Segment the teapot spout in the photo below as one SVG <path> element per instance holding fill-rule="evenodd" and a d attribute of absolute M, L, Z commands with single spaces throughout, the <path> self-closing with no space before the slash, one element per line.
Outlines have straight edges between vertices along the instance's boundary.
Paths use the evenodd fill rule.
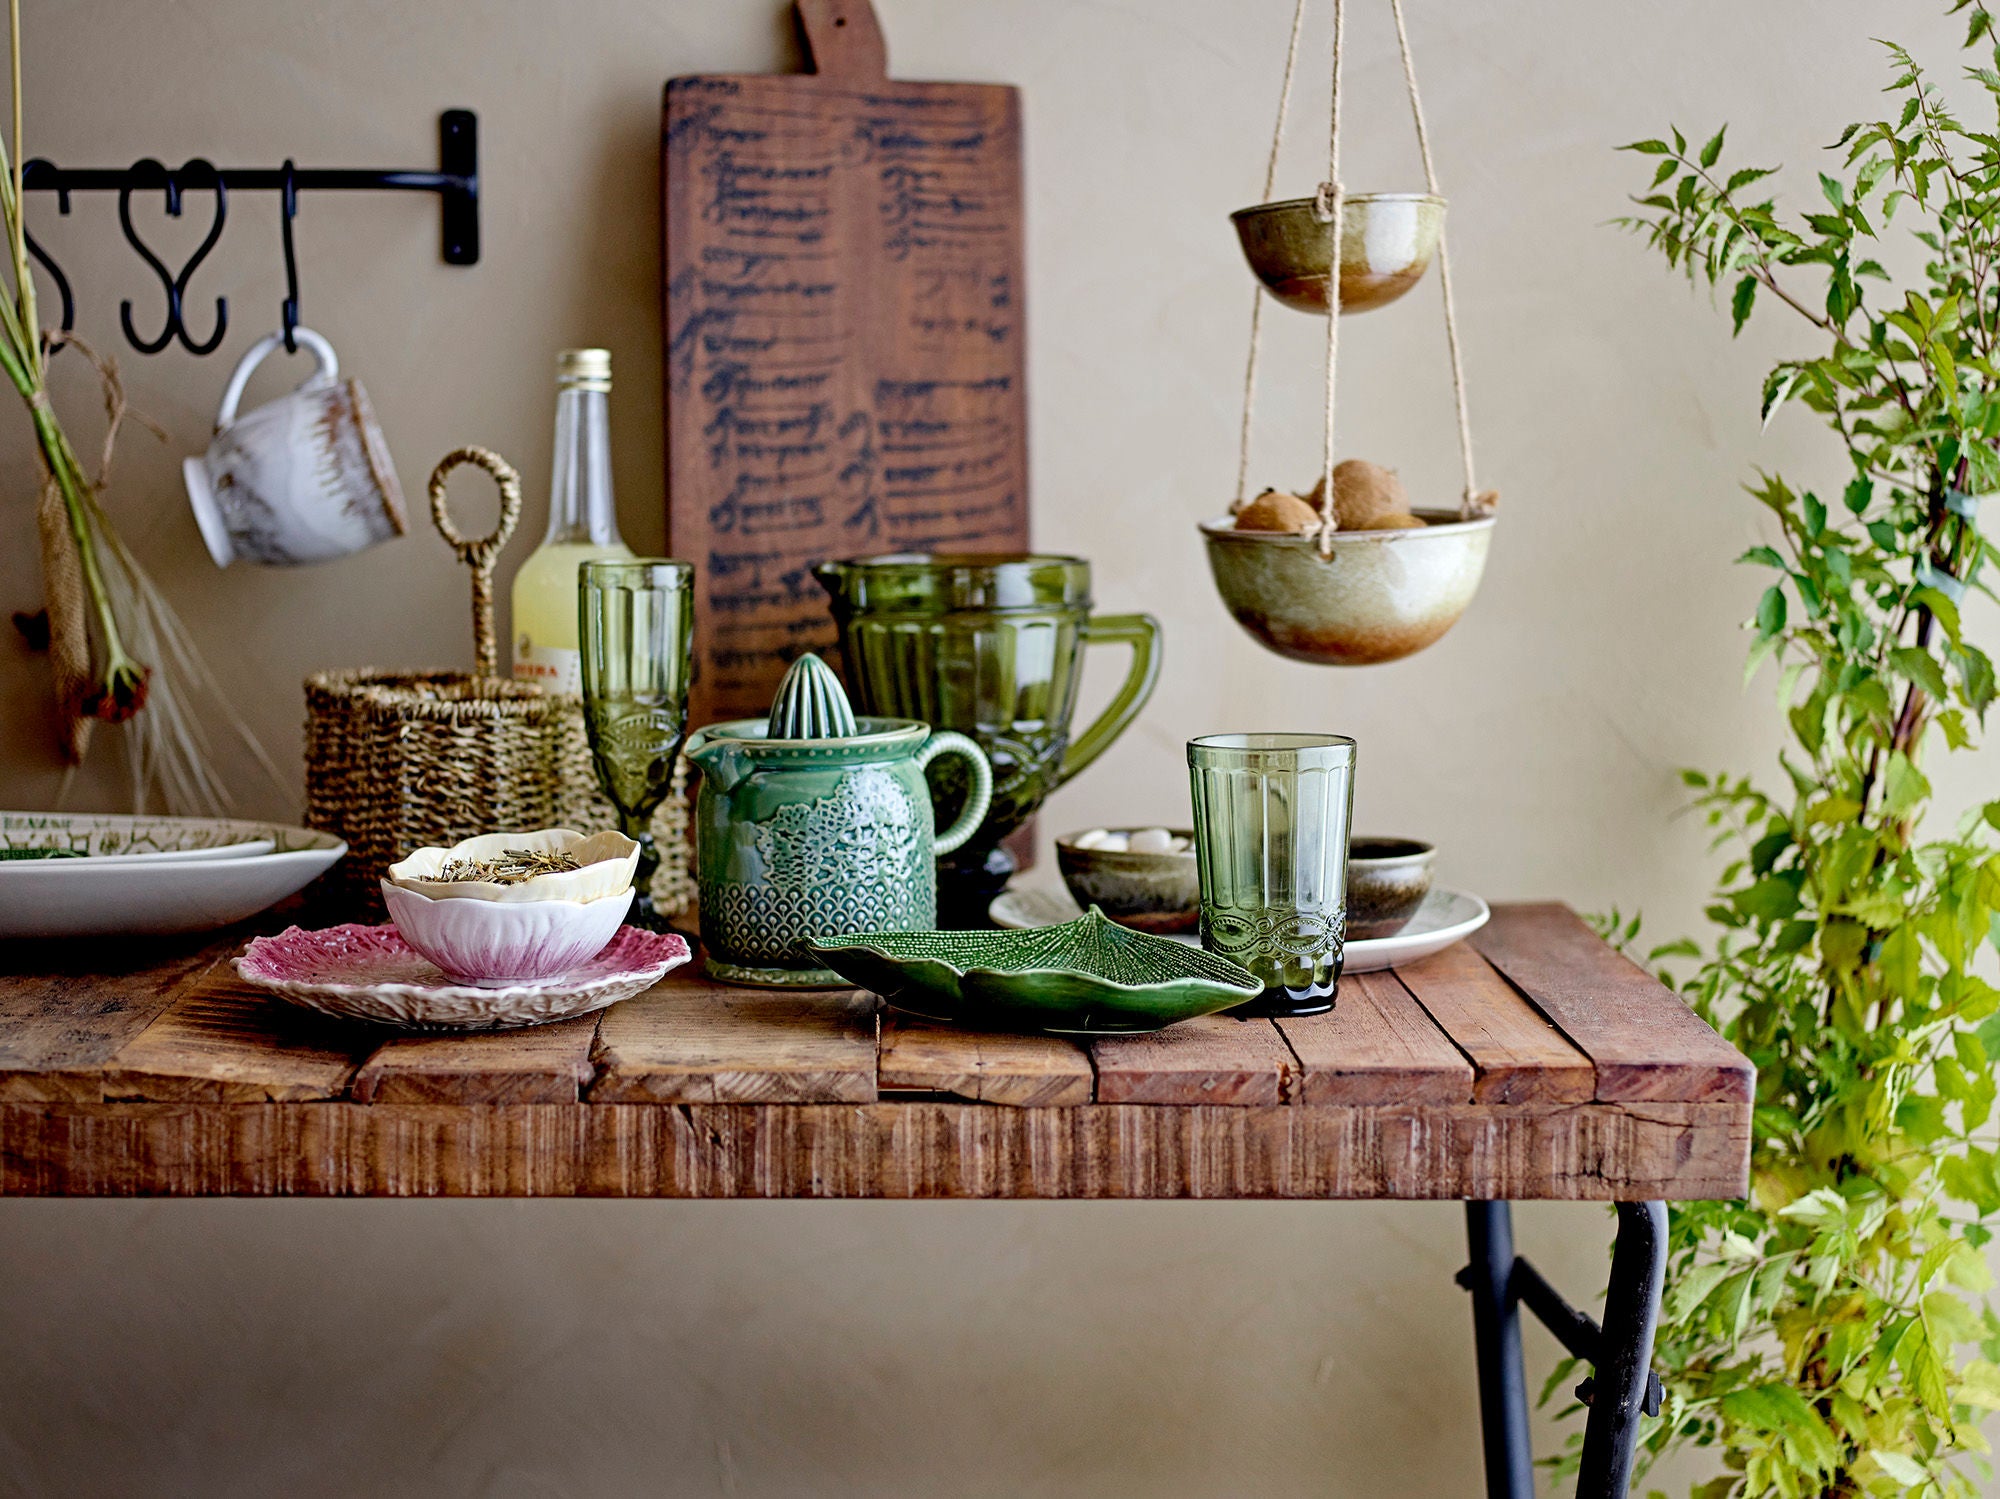
<path fill-rule="evenodd" d="M 727 793 L 747 777 L 750 767 L 748 759 L 737 740 L 714 737 L 709 730 L 703 729 L 691 734 L 682 751 L 719 792 Z"/>

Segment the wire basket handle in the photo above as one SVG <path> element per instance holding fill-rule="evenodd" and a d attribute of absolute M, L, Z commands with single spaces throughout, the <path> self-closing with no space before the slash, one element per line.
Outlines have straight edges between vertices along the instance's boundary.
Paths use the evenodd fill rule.
<path fill-rule="evenodd" d="M 435 467 L 428 483 L 431 512 L 435 527 L 471 570 L 476 677 L 497 677 L 497 651 L 491 578 L 497 557 L 513 534 L 521 514 L 522 498 L 519 473 L 502 457 L 490 449 L 469 445 L 449 452 Z M 478 466 L 492 476 L 500 491 L 501 505 L 497 528 L 487 537 L 469 540 L 459 533 L 446 508 L 446 478 L 453 469 L 466 463 Z"/>

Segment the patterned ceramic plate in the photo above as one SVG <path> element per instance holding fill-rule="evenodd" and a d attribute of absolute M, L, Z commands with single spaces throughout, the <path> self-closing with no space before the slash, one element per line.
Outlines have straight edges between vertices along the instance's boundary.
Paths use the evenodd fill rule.
<path fill-rule="evenodd" d="M 171 849 L 115 854 L 88 854 L 57 847 L 0 847 L 0 870 L 17 869 L 33 864 L 69 869 L 87 866 L 126 865 L 140 863 L 182 862 L 258 856 L 275 852 L 275 842 L 267 837 L 203 848 Z"/>
<path fill-rule="evenodd" d="M 1388 937 L 1348 941 L 1343 950 L 1343 974 L 1377 971 L 1424 958 L 1460 941 L 1486 924 L 1491 912 L 1483 898 L 1461 891 L 1434 887 L 1418 911 L 1401 930 Z M 1000 928 L 1015 930 L 1034 930 L 1076 919 L 1079 912 L 1065 889 L 1025 888 L 1006 891 L 991 904 L 988 917 Z M 1169 939 L 1199 945 L 1196 936 Z"/>
<path fill-rule="evenodd" d="M 1075 1036 L 1149 1033 L 1179 1021 L 1240 1005 L 1261 993 L 1261 981 L 1237 964 L 1194 947 L 1123 928 L 1095 909 L 1079 919 L 1030 931 L 992 932 L 952 931 L 874 933 L 805 942 L 832 969 L 908 1013 L 982 1030 L 1030 1030 Z"/>
<path fill-rule="evenodd" d="M 0 870 L 36 862 L 74 868 L 82 857 L 98 863 L 240 857 L 274 851 L 275 841 L 267 824 L 229 819 L 0 811 Z M 27 856 L 39 853 L 56 854 L 54 859 L 38 860 Z"/>
<path fill-rule="evenodd" d="M 254 938 L 235 964 L 244 980 L 294 1003 L 338 1017 L 376 1022 L 417 1030 L 475 1031 L 541 1024 L 597 1011 L 647 990 L 673 968 L 689 960 L 690 951 L 684 938 L 625 926 L 595 958 L 559 978 L 491 989 L 453 983 L 435 966 L 411 950 L 393 925 L 349 924 L 313 931 L 293 927 L 273 937 Z"/>

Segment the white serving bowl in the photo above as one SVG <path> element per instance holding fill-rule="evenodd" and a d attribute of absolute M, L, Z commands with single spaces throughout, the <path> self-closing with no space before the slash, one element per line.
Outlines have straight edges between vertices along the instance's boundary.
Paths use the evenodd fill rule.
<path fill-rule="evenodd" d="M 639 843 L 612 830 L 586 835 L 564 828 L 508 833 L 492 833 L 464 840 L 451 847 L 422 847 L 386 870 L 388 883 L 436 899 L 466 899 L 497 903 L 594 902 L 626 893 L 631 889 L 639 853 Z M 455 859 L 484 859 L 512 850 L 570 853 L 582 867 L 575 870 L 535 876 L 512 885 L 486 881 L 443 881 L 439 877 L 446 864 Z"/>
<path fill-rule="evenodd" d="M 635 895 L 629 884 L 622 894 L 587 901 L 563 900 L 436 899 L 383 879 L 381 888 L 390 917 L 408 945 L 457 981 L 483 989 L 558 977 L 598 956 L 616 934 Z"/>
<path fill-rule="evenodd" d="M 344 856 L 348 845 L 333 836 L 303 828 L 253 822 L 82 814 L 0 812 L 0 848 L 62 846 L 87 852 L 85 858 L 0 860 L 0 939 L 169 934 L 212 930 L 243 920 L 300 890 Z M 257 854 L 231 845 L 270 849 Z"/>

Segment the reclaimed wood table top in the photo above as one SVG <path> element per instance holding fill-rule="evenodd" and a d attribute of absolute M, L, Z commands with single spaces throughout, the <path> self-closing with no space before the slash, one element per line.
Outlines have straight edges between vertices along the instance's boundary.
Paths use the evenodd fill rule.
<path fill-rule="evenodd" d="M 962 1032 L 905 1018 L 862 990 L 783 992 L 718 985 L 687 969 L 602 1014 L 506 1034 L 411 1035 L 321 1018 L 245 986 L 229 964 L 243 939 L 0 944 L 0 1195 L 235 1195 L 1102 1198 L 1692 1199 L 1740 1196 L 1746 1188 L 1753 1068 L 1669 991 L 1601 940 L 1565 906 L 1504 905 L 1472 940 L 1398 971 L 1345 976 L 1332 1014 L 1300 1020 L 1196 1019 L 1151 1036 L 1090 1040 Z"/>

